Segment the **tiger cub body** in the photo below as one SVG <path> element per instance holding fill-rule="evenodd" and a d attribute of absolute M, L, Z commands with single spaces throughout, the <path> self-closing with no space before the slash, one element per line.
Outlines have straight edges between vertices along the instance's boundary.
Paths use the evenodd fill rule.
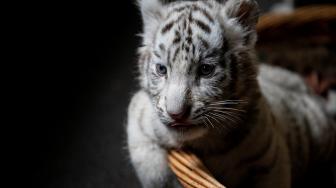
<path fill-rule="evenodd" d="M 327 160 L 334 156 L 335 140 L 335 124 L 325 111 L 325 102 L 312 94 L 300 77 L 293 73 L 277 68 L 264 65 L 258 66 L 256 62 L 254 47 L 256 39 L 255 26 L 258 15 L 257 4 L 251 0 L 229 0 L 223 4 L 213 1 L 180 1 L 164 5 L 157 0 L 138 0 L 144 22 L 143 45 L 139 50 L 139 77 L 141 88 L 133 97 L 129 106 L 127 128 L 127 141 L 130 158 L 143 187 L 180 187 L 179 183 L 167 165 L 167 150 L 173 148 L 190 150 L 199 156 L 216 178 L 228 187 L 288 188 L 316 161 Z"/>

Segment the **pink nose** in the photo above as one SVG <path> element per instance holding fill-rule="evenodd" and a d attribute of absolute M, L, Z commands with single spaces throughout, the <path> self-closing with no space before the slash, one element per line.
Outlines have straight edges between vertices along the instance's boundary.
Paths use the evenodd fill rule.
<path fill-rule="evenodd" d="M 187 118 L 190 114 L 191 108 L 191 106 L 186 106 L 186 107 L 181 110 L 182 111 L 176 112 L 170 112 L 168 111 L 169 116 L 173 119 L 176 120 L 183 120 Z"/>

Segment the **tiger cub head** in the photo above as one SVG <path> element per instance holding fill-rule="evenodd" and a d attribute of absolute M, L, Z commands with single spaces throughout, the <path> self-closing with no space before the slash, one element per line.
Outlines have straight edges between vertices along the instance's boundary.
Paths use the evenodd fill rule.
<path fill-rule="evenodd" d="M 256 40 L 255 26 L 257 22 L 259 11 L 255 0 L 231 0 L 221 3 L 212 0 L 188 1 L 181 1 L 165 4 L 158 0 L 138 0 L 143 20 L 142 46 L 139 50 L 140 58 L 139 57 L 140 85 L 149 95 L 156 110 L 157 115 L 170 132 L 183 132 L 182 136 L 186 139 L 192 139 L 197 138 L 210 131 L 227 130 L 237 127 L 257 91 L 254 47 Z"/>

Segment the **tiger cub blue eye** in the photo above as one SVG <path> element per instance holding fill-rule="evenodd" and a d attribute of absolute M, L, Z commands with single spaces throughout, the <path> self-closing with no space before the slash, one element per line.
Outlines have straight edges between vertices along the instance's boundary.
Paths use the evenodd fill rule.
<path fill-rule="evenodd" d="M 214 65 L 204 64 L 200 66 L 199 69 L 199 74 L 202 76 L 207 76 L 211 74 L 214 70 Z"/>
<path fill-rule="evenodd" d="M 156 70 L 159 75 L 163 76 L 167 74 L 167 70 L 166 66 L 165 66 L 161 64 L 156 64 Z"/>

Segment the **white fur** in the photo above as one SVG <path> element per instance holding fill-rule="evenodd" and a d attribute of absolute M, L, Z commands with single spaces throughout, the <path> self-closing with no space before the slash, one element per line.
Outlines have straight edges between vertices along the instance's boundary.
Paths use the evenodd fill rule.
<path fill-rule="evenodd" d="M 128 148 L 130 152 L 130 158 L 138 176 L 144 188 L 145 187 L 152 188 L 159 187 L 164 184 L 168 184 L 170 179 L 168 177 L 172 175 L 168 168 L 167 163 L 166 154 L 166 150 L 160 147 L 160 142 L 166 142 L 166 144 L 175 144 L 173 138 L 166 137 L 167 140 L 157 140 L 155 133 L 155 129 L 153 126 L 161 127 L 162 125 L 159 120 L 155 117 L 155 113 L 151 107 L 150 102 L 147 95 L 143 92 L 138 92 L 132 99 L 129 107 L 128 114 L 127 138 Z M 160 131 L 164 134 L 165 130 L 160 128 Z M 140 118 L 143 121 L 139 122 Z"/>
<path fill-rule="evenodd" d="M 150 45 L 151 43 L 150 39 L 151 40 L 157 28 L 165 14 L 165 10 L 162 4 L 159 0 L 138 0 L 138 5 L 140 8 L 143 19 L 144 33 L 143 32 L 144 45 Z"/>

